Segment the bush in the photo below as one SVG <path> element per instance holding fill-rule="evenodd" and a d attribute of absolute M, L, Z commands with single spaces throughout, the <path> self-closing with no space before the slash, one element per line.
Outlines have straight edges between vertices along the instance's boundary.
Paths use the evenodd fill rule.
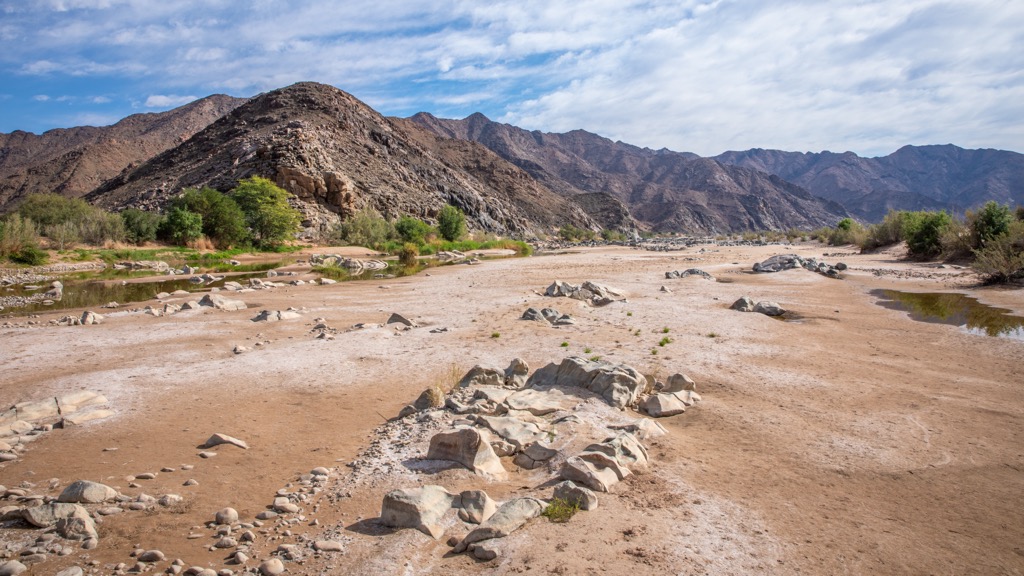
<path fill-rule="evenodd" d="M 414 243 L 418 245 L 424 244 L 428 236 L 433 232 L 433 228 L 425 222 L 419 219 L 406 215 L 402 215 L 394 225 L 394 229 L 402 241 Z"/>
<path fill-rule="evenodd" d="M 976 214 L 972 223 L 973 232 L 977 240 L 977 247 L 982 248 L 990 241 L 1000 236 L 1008 233 L 1010 225 L 1014 218 L 1008 206 L 999 204 L 993 201 L 988 201 Z"/>
<path fill-rule="evenodd" d="M 69 222 L 79 223 L 92 213 L 98 210 L 81 199 L 67 198 L 58 194 L 31 194 L 26 197 L 19 206 L 18 213 L 24 218 L 30 219 L 43 229 L 60 223 Z"/>
<path fill-rule="evenodd" d="M 855 244 L 859 246 L 864 243 L 867 236 L 867 232 L 861 224 L 849 218 L 844 218 L 837 223 L 836 227 L 828 233 L 827 242 L 830 245 L 835 246 L 851 244 Z"/>
<path fill-rule="evenodd" d="M 158 231 L 164 218 L 159 214 L 142 210 L 135 208 L 128 208 L 120 213 L 122 219 L 125 231 L 125 239 L 130 242 L 138 245 L 156 240 Z"/>
<path fill-rule="evenodd" d="M 108 213 L 99 209 L 92 208 L 91 212 L 87 213 L 77 224 L 82 240 L 88 244 L 101 245 L 107 242 L 120 242 L 124 240 L 126 235 L 123 219 L 117 214 Z"/>
<path fill-rule="evenodd" d="M 969 223 L 954 219 L 950 223 L 945 229 L 940 237 L 941 253 L 942 258 L 948 260 L 958 260 L 970 258 L 977 247 L 974 235 Z M 970 212 L 967 217 L 971 217 Z"/>
<path fill-rule="evenodd" d="M 233 199 L 212 188 L 205 187 L 201 189 L 189 188 L 185 189 L 180 197 L 176 199 L 173 205 L 187 210 L 202 216 L 203 228 L 203 234 L 212 240 L 217 249 L 224 250 L 248 240 L 249 234 L 246 228 L 247 222 L 246 215 Z"/>
<path fill-rule="evenodd" d="M 872 250 L 881 247 L 895 245 L 903 240 L 903 236 L 904 216 L 907 212 L 901 211 L 890 210 L 880 223 L 871 226 L 867 229 L 865 237 L 863 241 L 860 245 L 862 251 Z"/>
<path fill-rule="evenodd" d="M 903 234 L 908 246 L 908 254 L 913 257 L 924 259 L 933 258 L 939 255 L 942 251 L 941 240 L 942 235 L 951 223 L 952 219 L 948 213 L 944 212 L 907 212 L 904 221 Z"/>
<path fill-rule="evenodd" d="M 595 239 L 596 235 L 594 231 L 577 227 L 571 224 L 566 224 L 561 227 L 558 233 L 559 237 L 568 242 L 590 241 Z"/>
<path fill-rule="evenodd" d="M 466 235 L 466 223 L 465 216 L 461 210 L 454 206 L 450 205 L 446 205 L 440 212 L 438 216 L 438 231 L 442 238 L 449 241 L 455 241 Z"/>
<path fill-rule="evenodd" d="M 407 241 L 399 250 L 398 253 L 399 260 L 403 266 L 415 266 L 418 262 L 419 250 L 416 244 Z"/>
<path fill-rule="evenodd" d="M 58 250 L 62 251 L 81 239 L 80 231 L 77 225 L 71 222 L 63 222 L 49 226 L 46 230 L 46 236 L 57 245 Z"/>
<path fill-rule="evenodd" d="M 395 237 L 395 228 L 374 209 L 367 207 L 354 214 L 348 219 L 336 225 L 329 235 L 329 239 L 335 243 L 367 247 L 379 250 L 391 239 Z"/>
<path fill-rule="evenodd" d="M 199 238 L 202 234 L 202 219 L 201 215 L 177 207 L 171 209 L 163 224 L 160 235 L 164 239 L 174 244 L 183 246 Z"/>
<path fill-rule="evenodd" d="M 986 245 L 974 252 L 975 260 L 971 267 L 984 276 L 988 282 L 1007 282 L 1016 278 L 1024 277 L 1024 222 L 1016 221 L 1009 226 L 1007 232 L 990 240 Z"/>
<path fill-rule="evenodd" d="M 254 176 L 240 182 L 232 191 L 231 196 L 243 213 L 253 241 L 261 245 L 272 246 L 279 244 L 297 232 L 301 221 L 301 214 L 289 205 L 288 200 L 290 194 L 265 178 Z"/>
<path fill-rule="evenodd" d="M 48 259 L 48 253 L 33 245 L 23 247 L 20 251 L 10 255 L 10 260 L 17 263 L 33 266 L 45 264 Z"/>
<path fill-rule="evenodd" d="M 31 219 L 23 217 L 16 213 L 7 217 L 0 225 L 0 258 L 9 258 L 13 255 L 22 251 L 27 247 L 37 247 L 37 241 L 38 237 L 36 225 Z"/>
<path fill-rule="evenodd" d="M 580 510 L 578 502 L 571 502 L 565 499 L 559 498 L 553 498 L 541 514 L 552 522 L 561 523 L 566 522 Z"/>

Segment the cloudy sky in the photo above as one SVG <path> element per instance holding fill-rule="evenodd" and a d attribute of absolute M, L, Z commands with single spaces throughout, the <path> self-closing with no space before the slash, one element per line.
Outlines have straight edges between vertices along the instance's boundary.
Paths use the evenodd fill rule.
<path fill-rule="evenodd" d="M 401 0 L 0 0 L 0 132 L 109 124 L 131 113 L 164 111 L 215 92 L 246 97 L 306 79 L 345 89 L 386 115 L 406 116 L 422 111 L 458 119 L 478 110 L 491 118 L 530 129 L 559 132 L 580 128 L 633 144 L 710 155 L 755 147 L 803 151 L 851 151 L 871 156 L 888 154 L 904 144 L 954 144 L 970 148 L 999 148 L 1024 152 L 1024 0 L 515 0 L 424 2 Z"/>

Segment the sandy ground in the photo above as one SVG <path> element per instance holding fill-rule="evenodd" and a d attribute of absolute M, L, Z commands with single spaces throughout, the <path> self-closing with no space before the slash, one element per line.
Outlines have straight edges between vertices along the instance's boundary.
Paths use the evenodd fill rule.
<path fill-rule="evenodd" d="M 252 567 L 282 544 L 325 538 L 344 541 L 344 553 L 306 554 L 301 562 L 287 562 L 288 574 L 509 574 L 1024 574 L 1024 342 L 965 334 L 956 327 L 921 323 L 877 305 L 869 290 L 960 291 L 1024 315 L 1021 291 L 977 287 L 969 273 L 904 263 L 893 254 L 857 255 L 811 243 L 794 247 L 708 247 L 665 253 L 609 248 L 437 268 L 416 277 L 282 288 L 238 295 L 251 309 L 233 312 L 206 309 L 157 318 L 136 313 L 114 313 L 100 326 L 0 328 L 0 397 L 5 405 L 86 389 L 104 393 L 116 416 L 41 435 L 18 461 L 0 464 L 0 484 L 53 496 L 77 478 L 104 482 L 129 495 L 179 493 L 186 501 L 169 509 L 108 515 L 100 526 L 100 547 L 35 564 L 29 574 L 52 574 L 73 564 L 100 575 L 133 565 L 132 549 L 158 549 L 188 565 L 233 570 L 205 525 L 221 507 L 233 506 L 247 523 L 313 467 L 326 466 L 334 471 L 327 488 L 304 505 L 300 521 L 258 527 Z M 414 530 L 384 530 L 373 521 L 395 474 L 353 476 L 348 464 L 371 445 L 376 430 L 431 384 L 450 384 L 475 364 L 504 366 L 518 356 L 535 369 L 569 355 L 598 356 L 663 377 L 682 371 L 695 379 L 704 401 L 684 414 L 662 420 L 670 435 L 647 442 L 653 466 L 600 496 L 600 507 L 558 525 L 539 518 L 501 542 L 501 557 L 488 563 L 451 555 L 446 545 Z M 488 483 L 463 470 L 404 472 L 410 482 L 485 489 L 497 498 L 543 493 L 546 478 L 516 473 L 508 483 Z M 850 265 L 841 282 L 802 270 L 757 275 L 747 272 L 756 260 L 792 251 Z M 628 300 L 600 308 L 539 295 L 553 279 L 601 282 L 625 291 Z M 727 309 L 740 296 L 776 301 L 801 318 L 793 323 Z M 0 548 L 12 557 L 41 532 L 18 522 L 4 522 L 0 531 Z M 576 326 L 554 328 L 518 319 L 530 307 L 550 306 L 576 317 Z M 219 447 L 214 458 L 200 459 L 198 447 L 215 431 L 245 439 L 251 450 Z M 391 327 L 346 331 L 353 323 L 382 323 L 393 311 L 417 320 L 421 327 L 402 332 Z M 308 309 L 301 319 L 268 324 L 249 321 L 259 310 L 291 307 Z M 719 279 L 665 280 L 664 271 L 700 267 Z M 339 331 L 334 340 L 315 340 L 309 332 L 317 316 Z M 412 456 L 426 447 L 415 439 L 386 448 Z M 130 475 L 174 469 L 131 487 Z M 243 355 L 232 354 L 233 346 L 267 343 Z M 673 342 L 659 348 L 666 327 Z M 467 531 L 452 521 L 451 533 Z"/>

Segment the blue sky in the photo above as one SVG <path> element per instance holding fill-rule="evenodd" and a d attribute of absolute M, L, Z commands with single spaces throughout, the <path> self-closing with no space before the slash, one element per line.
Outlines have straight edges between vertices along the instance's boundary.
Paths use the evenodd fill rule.
<path fill-rule="evenodd" d="M 245 97 L 307 79 L 340 87 L 387 115 L 407 116 L 419 111 L 458 119 L 478 110 L 491 118 L 530 129 L 559 132 L 580 128 L 635 145 L 711 154 L 756 147 L 803 151 L 851 151 L 870 156 L 888 154 L 904 144 L 954 144 L 969 148 L 998 148 L 1024 152 L 1024 2 L 1017 0 L 832 0 L 522 0 L 411 2 L 407 0 L 295 1 L 273 0 L 0 0 L 0 132 L 109 124 L 133 113 L 163 111 L 216 92 Z"/>

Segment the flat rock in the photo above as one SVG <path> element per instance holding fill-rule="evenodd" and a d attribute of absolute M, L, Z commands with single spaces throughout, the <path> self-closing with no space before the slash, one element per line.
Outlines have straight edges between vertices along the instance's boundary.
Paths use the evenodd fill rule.
<path fill-rule="evenodd" d="M 462 492 L 459 496 L 458 500 L 460 507 L 458 514 L 459 518 L 465 522 L 476 524 L 480 524 L 488 519 L 494 514 L 497 509 L 496 502 L 492 499 L 482 490 L 470 490 Z"/>
<path fill-rule="evenodd" d="M 220 310 L 231 311 L 246 309 L 247 307 L 244 301 L 229 299 L 221 295 L 211 293 L 205 295 L 199 302 L 200 306 L 210 306 Z"/>
<path fill-rule="evenodd" d="M 388 492 L 383 499 L 380 520 L 385 526 L 416 529 L 438 540 L 444 533 L 439 521 L 450 508 L 456 497 L 440 486 L 428 485 L 420 488 L 401 489 Z"/>
<path fill-rule="evenodd" d="M 82 503 L 102 503 L 116 498 L 118 495 L 117 491 L 110 487 L 100 483 L 84 480 L 78 480 L 66 487 L 59 496 L 57 502 Z"/>
<path fill-rule="evenodd" d="M 544 501 L 529 497 L 524 497 L 511 500 L 502 505 L 492 516 L 471 532 L 454 548 L 452 552 L 459 553 L 466 551 L 471 544 L 491 539 L 505 537 L 518 529 L 531 519 L 539 516 L 546 506 Z"/>
<path fill-rule="evenodd" d="M 496 479 L 507 479 L 507 473 L 502 466 L 500 460 L 488 442 L 484 441 L 482 437 L 478 431 L 470 428 L 461 428 L 434 435 L 431 439 L 426 458 L 432 460 L 445 460 L 457 462 L 479 474 Z"/>
<path fill-rule="evenodd" d="M 338 541 L 324 540 L 318 540 L 314 542 L 314 549 L 323 552 L 340 552 L 344 551 L 344 544 Z"/>
<path fill-rule="evenodd" d="M 21 511 L 23 519 L 34 526 L 41 528 L 47 528 L 56 525 L 59 518 L 66 518 L 83 513 L 88 514 L 87 510 L 78 504 L 54 502 L 40 506 L 25 508 Z"/>
<path fill-rule="evenodd" d="M 782 308 L 779 304 L 773 301 L 761 301 L 754 305 L 753 311 L 762 314 L 773 317 L 785 314 L 786 310 Z"/>
<path fill-rule="evenodd" d="M 249 446 L 246 442 L 228 435 L 220 433 L 214 433 L 200 448 L 210 448 L 224 444 L 229 444 L 248 450 Z"/>

